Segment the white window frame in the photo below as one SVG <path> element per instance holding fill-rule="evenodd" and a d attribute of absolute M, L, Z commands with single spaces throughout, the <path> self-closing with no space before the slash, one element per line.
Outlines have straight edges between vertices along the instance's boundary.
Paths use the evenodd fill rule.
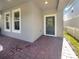
<path fill-rule="evenodd" d="M 19 8 L 12 11 L 12 32 L 17 33 L 21 33 L 21 9 Z M 19 21 L 19 23 L 20 29 L 18 30 L 14 29 L 15 27 L 14 28 L 14 23 L 15 21 Z M 19 20 L 14 20 L 14 13 L 16 12 L 19 11 L 20 17 L 19 15 Z"/>
<path fill-rule="evenodd" d="M 10 24 L 11 26 L 10 19 L 10 12 L 5 12 L 4 15 L 4 31 L 10 32 L 11 31 L 11 27 Z M 10 22 L 9 23 L 9 29 L 6 28 L 6 22 Z M 9 18 L 8 21 L 6 21 L 6 14 L 9 14 Z"/>

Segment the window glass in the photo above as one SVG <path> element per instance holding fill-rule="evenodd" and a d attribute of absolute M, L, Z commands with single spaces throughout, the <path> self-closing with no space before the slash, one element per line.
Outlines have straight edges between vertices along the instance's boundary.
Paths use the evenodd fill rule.
<path fill-rule="evenodd" d="M 18 11 L 14 13 L 14 16 L 15 20 L 19 20 L 19 11 Z"/>
<path fill-rule="evenodd" d="M 4 30 L 6 31 L 10 31 L 10 12 L 6 12 L 5 14 L 4 23 L 4 28 L 5 26 Z"/>
<path fill-rule="evenodd" d="M 9 22 L 6 22 L 6 28 L 9 29 Z"/>
<path fill-rule="evenodd" d="M 15 26 L 14 26 L 16 30 L 17 30 L 21 29 L 19 27 L 19 21 L 16 21 L 15 24 Z"/>
<path fill-rule="evenodd" d="M 12 14 L 13 13 L 12 15 L 13 19 L 12 18 L 13 22 L 13 27 L 12 31 L 18 33 L 22 32 L 21 31 L 21 10 L 19 9 L 15 9 L 17 10 L 13 10 Z"/>

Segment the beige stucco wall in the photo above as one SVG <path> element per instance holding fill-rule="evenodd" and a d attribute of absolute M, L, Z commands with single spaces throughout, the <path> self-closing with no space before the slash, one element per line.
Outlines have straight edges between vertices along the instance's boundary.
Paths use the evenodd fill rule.
<path fill-rule="evenodd" d="M 63 24 L 63 16 L 64 8 L 66 4 L 64 0 L 59 0 L 59 2 L 57 12 L 57 36 L 59 37 L 63 37 L 63 27 L 64 29 Z"/>
<path fill-rule="evenodd" d="M 33 42 L 42 35 L 44 35 L 44 15 L 49 15 L 56 14 L 57 19 L 56 20 L 56 33 L 57 31 L 56 36 L 61 37 L 63 37 L 63 10 L 57 9 L 59 10 L 53 10 L 43 11 L 36 5 L 31 1 L 27 2 L 24 2 L 26 3 L 22 4 L 9 8 L 2 11 L 2 18 L 0 23 L 2 31 L 2 34 L 15 38 L 27 41 L 32 42 Z M 21 33 L 14 33 L 11 31 L 12 32 L 8 32 L 4 31 L 4 12 L 9 11 L 10 11 L 11 15 L 12 15 L 12 10 L 17 9 L 17 8 L 21 8 L 22 19 L 21 22 Z M 10 21 L 11 20 L 12 23 L 12 17 L 13 16 L 9 16 L 11 17 Z M 12 27 L 12 24 L 11 25 Z M 12 31 L 12 28 L 11 29 Z"/>
<path fill-rule="evenodd" d="M 63 37 L 63 11 L 58 11 L 57 14 L 57 36 L 59 37 Z"/>
<path fill-rule="evenodd" d="M 16 38 L 27 41 L 32 42 L 33 42 L 39 37 L 42 35 L 43 35 L 43 31 L 41 30 L 43 30 L 42 25 L 43 27 L 42 20 L 43 20 L 42 17 L 42 13 L 40 9 L 35 5 L 34 4 L 34 3 L 30 1 L 28 2 L 26 4 L 26 2 L 23 4 L 18 5 L 14 7 L 6 9 L 7 10 L 3 10 L 2 16 L 3 16 L 1 20 L 1 22 L 2 34 L 12 37 Z M 12 10 L 17 9 L 17 8 L 21 8 L 21 17 L 22 15 L 21 24 L 21 33 L 14 33 L 11 31 L 12 32 L 8 32 L 4 31 L 4 12 L 9 11 L 10 11 L 11 15 L 12 15 Z M 12 26 L 12 16 L 9 16 L 11 17 L 10 22 L 11 20 L 11 24 L 10 25 Z M 12 31 L 12 27 L 11 28 Z"/>

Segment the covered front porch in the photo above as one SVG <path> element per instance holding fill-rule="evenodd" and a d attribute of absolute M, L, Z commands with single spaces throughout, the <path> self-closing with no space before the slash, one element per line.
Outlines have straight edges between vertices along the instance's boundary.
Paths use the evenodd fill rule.
<path fill-rule="evenodd" d="M 61 59 L 61 55 L 63 42 L 63 38 L 57 37 L 42 36 L 39 38 L 33 43 L 28 42 L 24 41 L 9 37 L 5 36 L 0 36 L 0 45 L 4 46 L 3 47 L 2 51 L 0 53 L 0 59 Z"/>

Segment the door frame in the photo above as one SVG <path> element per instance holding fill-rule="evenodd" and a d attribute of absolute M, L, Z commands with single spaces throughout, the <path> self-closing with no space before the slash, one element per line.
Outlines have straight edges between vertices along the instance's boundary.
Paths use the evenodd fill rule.
<path fill-rule="evenodd" d="M 53 15 L 44 15 L 44 35 L 49 36 L 55 36 L 56 38 L 56 27 L 57 29 L 56 25 L 56 21 L 57 19 L 56 18 L 56 14 L 51 14 Z M 51 17 L 49 16 L 54 16 L 55 18 L 55 35 L 46 34 L 46 17 Z"/>

